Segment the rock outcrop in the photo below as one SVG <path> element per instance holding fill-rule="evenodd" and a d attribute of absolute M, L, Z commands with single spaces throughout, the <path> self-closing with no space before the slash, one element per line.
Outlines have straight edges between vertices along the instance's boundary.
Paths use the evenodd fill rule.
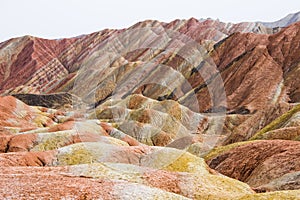
<path fill-rule="evenodd" d="M 300 189 L 299 184 L 299 180 L 297 172 L 299 171 L 299 164 L 300 144 L 298 141 L 276 140 L 261 140 L 242 144 L 236 147 L 232 146 L 227 148 L 213 156 L 213 158 L 209 158 L 208 162 L 210 167 L 225 175 L 242 181 L 247 183 L 258 191 L 275 190 L 285 189 L 290 190 Z"/>
<path fill-rule="evenodd" d="M 67 93 L 58 93 L 56 94 L 15 94 L 11 95 L 22 101 L 28 105 L 45 107 L 48 108 L 52 108 L 56 109 L 61 108 L 69 108 L 73 105 L 79 105 L 81 104 L 81 100 L 77 97 L 71 94 Z"/>

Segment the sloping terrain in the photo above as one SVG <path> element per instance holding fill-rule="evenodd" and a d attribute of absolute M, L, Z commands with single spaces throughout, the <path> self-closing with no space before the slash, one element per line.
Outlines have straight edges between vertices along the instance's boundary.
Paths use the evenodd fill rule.
<path fill-rule="evenodd" d="M 283 18 L 275 22 L 262 22 L 263 25 L 270 28 L 283 27 L 284 27 L 288 26 L 296 22 L 300 21 L 300 12 L 296 12 L 298 13 L 294 13 L 290 14 Z"/>
<path fill-rule="evenodd" d="M 49 40 L 27 36 L 0 43 L 0 167 L 1 199 L 47 199 L 51 198 L 90 199 L 241 199 L 299 199 L 299 174 L 300 76 L 300 23 L 285 23 L 281 29 L 259 23 L 224 23 L 213 20 L 199 20 L 192 18 L 188 20 L 176 20 L 169 23 L 148 20 L 121 30 L 106 30 L 69 39 Z"/>

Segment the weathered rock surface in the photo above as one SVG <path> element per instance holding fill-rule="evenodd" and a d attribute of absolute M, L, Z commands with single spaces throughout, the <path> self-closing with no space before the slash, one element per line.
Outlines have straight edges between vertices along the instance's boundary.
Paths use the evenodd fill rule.
<path fill-rule="evenodd" d="M 286 189 L 300 189 L 296 171 L 300 170 L 299 168 L 300 142 L 296 141 L 278 140 L 262 140 L 260 141 L 255 141 L 242 144 L 240 146 L 227 148 L 213 156 L 213 158 L 209 158 L 208 162 L 210 167 L 225 175 L 242 181 L 247 183 L 252 187 L 260 191 L 269 187 L 265 186 L 270 184 L 269 190 L 277 190 L 286 187 Z M 287 181 L 294 178 L 293 184 L 291 184 Z M 276 184 L 278 185 L 278 189 L 276 189 Z"/>
<path fill-rule="evenodd" d="M 31 107 L 13 97 L 9 96 L 0 97 L 0 122 L 1 130 L 0 135 L 5 136 L 9 133 L 14 134 L 12 133 L 22 131 L 34 129 L 40 127 L 49 126 L 54 124 L 53 118 L 55 115 L 55 113 L 52 113 L 46 109 L 41 109 L 37 107 Z"/>
<path fill-rule="evenodd" d="M 149 20 L 135 24 L 127 29 L 102 31 L 69 39 L 49 40 L 27 36 L 0 43 L 0 95 L 0 135 L 0 197 L 6 199 L 47 199 L 51 198 L 90 199 L 257 199 L 299 199 L 300 119 L 299 115 L 300 87 L 299 70 L 300 64 L 300 23 L 295 23 L 298 14 L 275 23 L 286 28 L 268 28 L 260 23 L 223 23 L 216 20 L 177 20 L 167 23 Z M 267 193 L 257 194 L 253 191 Z M 206 157 L 207 165 L 202 157 Z"/>
<path fill-rule="evenodd" d="M 90 72 L 89 66 L 94 65 L 102 65 L 102 69 L 97 70 L 102 74 L 106 74 L 98 84 L 101 89 L 92 101 L 103 101 L 120 85 L 120 81 L 123 80 L 139 66 L 151 61 L 155 64 L 166 62 L 166 65 L 176 68 L 181 65 L 185 65 L 182 59 L 170 52 L 166 54 L 160 50 L 173 48 L 177 51 L 185 47 L 186 36 L 196 43 L 200 42 L 206 48 L 211 49 L 213 44 L 225 38 L 229 35 L 235 32 L 246 32 L 267 33 L 263 26 L 257 23 L 226 24 L 218 21 L 210 20 L 197 20 L 192 18 L 188 20 L 178 20 L 168 23 L 163 23 L 156 21 L 145 21 L 137 24 L 126 30 L 106 30 L 88 35 L 70 39 L 58 40 L 47 40 L 30 37 L 18 38 L 2 43 L 0 47 L 1 51 L 0 57 L 2 62 L 1 65 L 2 76 L 0 86 L 0 92 L 13 94 L 20 93 L 36 93 L 40 94 L 64 91 L 72 92 L 71 88 L 72 84 L 76 84 L 81 77 L 86 75 Z M 200 75 L 194 75 L 190 79 L 192 69 L 196 69 L 198 64 L 194 66 L 195 61 L 192 60 L 191 64 L 181 71 L 189 82 L 182 85 L 175 85 L 170 88 L 153 88 L 153 85 L 145 86 L 143 93 L 153 98 L 171 98 L 170 95 L 176 87 L 183 87 L 185 93 L 197 86 L 192 81 Z M 109 41 L 114 45 L 114 38 L 117 37 L 127 39 L 132 42 L 119 51 L 125 53 L 115 53 L 107 64 L 107 57 L 101 53 L 109 45 L 105 44 Z M 89 88 L 78 83 L 78 88 L 73 92 L 82 94 L 83 88 L 85 92 L 84 97 L 90 93 Z M 148 37 L 148 41 L 140 46 L 135 44 L 134 38 L 140 40 Z M 166 76 L 158 76 L 161 71 L 156 71 L 155 75 L 158 83 Z M 133 91 L 138 92 L 143 83 L 137 83 Z M 85 84 L 93 82 L 88 76 L 83 81 Z M 169 42 L 165 43 L 160 38 L 165 37 Z M 112 80 L 112 76 L 117 76 L 117 82 Z M 154 48 L 154 52 L 150 49 L 143 50 L 143 48 Z M 192 84 L 192 88 L 186 88 L 189 84 Z M 17 65 L 22 65 L 22 68 L 18 68 Z M 210 40 L 212 45 L 207 45 Z M 154 70 L 149 69 L 149 74 Z M 178 90 L 176 95 L 180 95 Z M 206 80 L 210 77 L 204 77 Z M 97 71 L 93 74 L 96 75 Z"/>
<path fill-rule="evenodd" d="M 110 101 L 99 106 L 91 113 L 90 118 L 96 118 L 110 122 L 121 131 L 130 136 L 136 139 L 140 142 L 147 145 L 162 146 L 167 146 L 175 140 L 185 137 L 190 137 L 194 140 L 187 144 L 187 146 L 195 142 L 203 142 L 203 139 L 201 135 L 212 119 L 210 117 L 193 112 L 187 108 L 172 100 L 156 101 L 137 94 L 136 95 L 128 96 L 125 100 Z"/>
<path fill-rule="evenodd" d="M 81 103 L 80 99 L 77 97 L 68 93 L 58 93 L 56 94 L 48 94 L 44 95 L 40 94 L 15 94 L 11 95 L 22 101 L 28 105 L 45 107 L 48 108 L 52 108 L 56 109 L 61 108 L 70 108 L 73 104 L 80 105 Z"/>
<path fill-rule="evenodd" d="M 298 30 L 299 24 L 295 24 L 273 35 L 266 35 L 267 31 L 263 31 L 257 23 L 228 24 L 211 20 L 197 20 L 193 18 L 189 20 L 178 20 L 168 23 L 162 23 L 155 21 L 147 21 L 139 23 L 126 30 L 106 30 L 93 34 L 65 40 L 47 40 L 30 37 L 19 38 L 1 43 L 2 66 L 1 93 L 49 93 L 63 91 L 74 93 L 89 103 L 102 103 L 114 93 L 114 97 L 126 96 L 130 93 L 140 93 L 155 99 L 174 99 L 196 111 L 211 111 L 225 107 L 229 112 L 244 114 L 260 110 L 270 103 L 271 99 L 276 103 L 288 98 L 287 93 L 294 103 L 298 97 L 298 86 L 292 78 L 296 74 L 287 72 L 296 72 L 298 61 Z M 220 71 L 227 97 L 225 105 L 223 99 L 217 100 L 216 94 L 222 97 L 222 91 L 217 92 L 215 87 L 219 82 L 214 75 L 216 71 Z M 113 52 L 112 58 L 108 58 L 103 53 L 105 49 L 115 45 L 115 38 L 131 42 Z M 183 79 L 170 85 L 173 79 L 167 80 L 165 74 L 175 73 L 170 69 L 158 66 L 159 62 L 181 73 Z M 133 85 L 126 81 L 128 75 L 138 78 L 140 71 L 136 69 L 149 67 L 143 73 L 151 75 L 147 78 L 141 76 L 139 81 Z M 196 44 L 200 43 L 207 52 L 201 52 L 199 58 L 186 62 L 186 58 L 198 53 Z M 184 36 L 195 42 L 189 52 L 185 52 Z M 160 51 L 156 49 L 167 49 L 174 48 L 177 52 L 173 53 Z M 208 41 L 213 41 L 218 43 L 211 48 L 204 45 Z M 206 57 L 211 56 L 213 60 L 206 59 L 199 66 L 201 56 Z M 198 99 L 199 105 L 194 105 L 194 97 Z M 163 80 L 167 83 L 168 87 L 162 87 Z M 95 71 L 92 66 L 102 66 Z M 216 64 L 211 66 L 205 66 L 211 62 Z M 180 78 L 175 74 L 169 78 Z M 146 40 L 143 45 L 138 40 Z M 91 91 L 98 87 L 102 90 Z M 166 38 L 166 43 L 159 38 Z M 195 96 L 188 95 L 195 91 Z M 103 76 L 100 80 L 94 77 Z M 28 69 L 23 74 L 22 69 Z M 217 32 L 224 35 L 219 37 Z M 267 78 L 261 74 L 268 74 Z M 208 95 L 212 91 L 215 95 Z M 14 65 L 23 65 L 18 68 Z M 25 60 L 30 57 L 30 61 Z"/>
<path fill-rule="evenodd" d="M 252 137 L 250 139 L 254 140 L 261 139 L 279 139 L 294 140 L 298 140 L 299 132 L 298 134 L 299 122 L 299 116 L 300 106 L 296 105 L 293 107 L 288 111 L 279 117 L 274 120 L 262 129 L 259 131 Z"/>
<path fill-rule="evenodd" d="M 1 167 L 1 172 L 5 173 L 1 177 L 1 182 L 0 183 L 3 193 L 0 193 L 0 197 L 6 199 L 26 199 L 30 198 L 35 199 L 50 199 L 52 198 L 59 199 L 63 197 L 73 199 L 137 199 L 141 198 L 146 199 L 189 199 L 182 196 L 160 189 L 154 187 L 150 187 L 145 185 L 121 180 L 103 178 L 97 179 L 89 179 L 81 177 L 77 177 L 66 175 L 70 170 L 66 167 L 26 167 L 28 168 L 20 167 L 12 167 L 9 169 Z M 14 184 L 11 184 L 12 180 L 14 180 Z"/>

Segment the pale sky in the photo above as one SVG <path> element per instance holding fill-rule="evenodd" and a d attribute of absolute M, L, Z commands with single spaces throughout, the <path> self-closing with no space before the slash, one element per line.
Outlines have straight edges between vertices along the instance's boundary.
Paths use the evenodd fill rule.
<path fill-rule="evenodd" d="M 193 17 L 198 18 L 208 18 L 219 19 L 226 22 L 259 21 L 276 21 L 290 13 L 294 13 L 300 11 L 300 0 L 249 0 L 245 1 L 241 0 L 168 0 L 95 0 L 0 0 L 0 42 L 11 38 L 26 35 L 31 35 L 50 39 L 76 36 L 102 30 L 106 28 L 123 28 L 128 27 L 139 21 L 150 19 L 154 19 L 167 22 L 177 19 L 187 19 Z"/>

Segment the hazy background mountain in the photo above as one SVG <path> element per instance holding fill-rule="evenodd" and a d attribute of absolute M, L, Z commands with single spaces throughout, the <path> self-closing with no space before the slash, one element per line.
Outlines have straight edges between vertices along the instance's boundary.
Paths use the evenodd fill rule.
<path fill-rule="evenodd" d="M 277 21 L 273 22 L 261 22 L 263 25 L 269 28 L 284 27 L 288 26 L 293 23 L 300 21 L 300 12 L 296 12 L 298 13 L 294 13 L 290 14 L 283 18 Z"/>

